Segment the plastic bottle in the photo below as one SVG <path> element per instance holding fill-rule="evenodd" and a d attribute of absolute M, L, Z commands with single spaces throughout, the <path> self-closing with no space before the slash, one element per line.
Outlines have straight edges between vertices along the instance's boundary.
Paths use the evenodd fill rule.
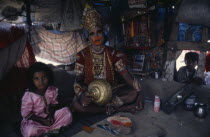
<path fill-rule="evenodd" d="M 160 108 L 160 100 L 159 96 L 155 95 L 154 104 L 154 112 L 159 112 Z"/>

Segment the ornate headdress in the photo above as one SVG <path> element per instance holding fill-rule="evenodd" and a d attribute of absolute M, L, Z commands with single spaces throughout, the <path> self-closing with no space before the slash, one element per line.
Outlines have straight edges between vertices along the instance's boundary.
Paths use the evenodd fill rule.
<path fill-rule="evenodd" d="M 87 30 L 85 31 L 89 31 L 92 27 L 98 26 L 96 27 L 102 27 L 103 25 L 102 21 L 103 19 L 101 15 L 95 10 L 97 9 L 91 8 L 85 8 L 84 10 L 82 19 L 84 28 Z"/>

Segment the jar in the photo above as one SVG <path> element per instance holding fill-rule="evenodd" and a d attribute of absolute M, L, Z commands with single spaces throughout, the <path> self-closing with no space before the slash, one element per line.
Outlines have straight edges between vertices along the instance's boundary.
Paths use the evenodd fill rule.
<path fill-rule="evenodd" d="M 194 94 L 190 96 L 185 100 L 184 105 L 186 110 L 190 111 L 194 110 L 196 101 L 196 96 Z"/>

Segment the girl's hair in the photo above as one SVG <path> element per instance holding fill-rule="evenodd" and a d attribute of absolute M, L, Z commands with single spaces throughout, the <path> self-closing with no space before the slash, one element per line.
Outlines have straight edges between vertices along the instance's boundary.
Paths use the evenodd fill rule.
<path fill-rule="evenodd" d="M 30 68 L 29 66 L 28 72 L 29 88 L 30 91 L 35 91 L 37 89 L 34 84 L 33 79 L 34 73 L 39 72 L 45 72 L 48 77 L 48 81 L 49 81 L 48 85 L 53 85 L 54 83 L 53 72 L 51 68 L 47 65 L 41 62 L 35 62 Z"/>

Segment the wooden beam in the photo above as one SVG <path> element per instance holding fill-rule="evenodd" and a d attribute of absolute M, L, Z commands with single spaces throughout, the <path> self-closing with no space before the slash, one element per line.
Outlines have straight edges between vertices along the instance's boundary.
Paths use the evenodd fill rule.
<path fill-rule="evenodd" d="M 198 65 L 197 72 L 197 76 L 202 77 L 204 77 L 205 65 L 206 56 L 206 52 L 200 52 L 199 57 Z"/>
<path fill-rule="evenodd" d="M 176 41 L 178 36 L 179 24 L 177 23 L 173 23 L 172 25 L 172 29 L 169 39 L 171 41 Z"/>
<path fill-rule="evenodd" d="M 169 41 L 168 43 L 167 41 L 168 49 L 175 50 L 191 50 L 206 51 L 210 51 L 210 43 L 207 43 L 207 41 L 205 42 L 193 42 L 177 41 Z"/>
<path fill-rule="evenodd" d="M 172 50 L 168 50 L 167 53 L 167 57 L 164 68 L 165 72 L 164 70 L 163 77 L 168 81 L 173 81 L 174 79 L 174 75 L 175 63 L 176 63 L 175 59 L 176 51 Z M 172 30 L 170 34 L 169 40 L 172 41 L 173 41 L 177 40 L 178 32 L 178 23 L 173 23 L 172 26 Z"/>

